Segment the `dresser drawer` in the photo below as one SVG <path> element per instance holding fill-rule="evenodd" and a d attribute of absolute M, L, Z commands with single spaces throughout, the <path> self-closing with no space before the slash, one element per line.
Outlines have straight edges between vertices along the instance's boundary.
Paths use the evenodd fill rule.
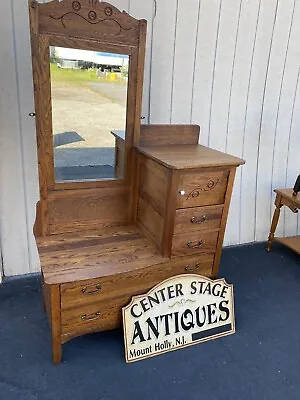
<path fill-rule="evenodd" d="M 94 331 L 98 331 L 106 329 L 106 326 L 112 326 L 116 327 L 120 325 L 121 321 L 121 309 L 131 301 L 131 297 L 127 295 L 120 298 L 115 299 L 111 302 L 104 301 L 66 310 L 62 310 L 61 316 L 62 334 L 86 333 Z"/>
<path fill-rule="evenodd" d="M 180 209 L 176 210 L 174 230 L 174 234 L 178 234 L 186 232 L 203 231 L 203 230 L 218 229 L 220 225 L 223 209 L 223 205 L 215 205 L 217 206 L 200 207 L 196 207 L 184 209 Z"/>
<path fill-rule="evenodd" d="M 195 272 L 207 276 L 211 276 L 213 261 L 213 255 L 206 254 L 200 257 L 198 256 L 185 257 L 174 260 L 168 260 L 164 263 L 138 269 L 133 271 L 121 273 L 114 275 L 91 280 L 80 281 L 61 285 L 61 308 L 65 310 L 97 303 L 105 301 L 110 302 L 112 299 L 117 298 L 120 292 L 125 295 L 132 293 L 143 293 L 160 282 L 172 276 L 194 271 Z"/>
<path fill-rule="evenodd" d="M 229 169 L 220 169 L 203 169 L 198 171 L 186 172 L 182 172 L 180 176 L 177 194 L 177 208 L 183 208 L 201 206 L 223 204 L 224 202 L 229 173 Z"/>
<path fill-rule="evenodd" d="M 172 255 L 174 256 L 191 255 L 197 253 L 214 253 L 216 249 L 219 230 L 212 230 L 210 231 L 196 232 L 192 232 L 174 235 L 172 245 Z"/>
<path fill-rule="evenodd" d="M 122 289 L 123 297 L 114 297 L 103 300 L 103 291 L 101 300 L 100 292 L 93 297 L 93 303 L 84 305 L 82 291 L 83 283 L 74 283 L 72 287 L 72 291 L 62 291 L 62 303 L 66 306 L 74 305 L 72 308 L 62 309 L 61 313 L 62 335 L 71 335 L 103 330 L 108 328 L 111 329 L 121 325 L 121 309 L 130 302 L 132 295 L 143 294 L 160 282 L 172 276 L 188 273 L 195 273 L 206 276 L 211 277 L 214 258 L 214 254 L 200 254 L 189 257 L 185 257 L 172 261 L 170 260 L 166 263 L 144 268 L 137 271 L 134 276 L 132 272 L 129 274 L 122 274 L 124 279 L 128 280 L 128 285 Z M 113 295 L 114 291 L 110 291 L 107 285 L 106 287 L 107 293 Z M 114 290 L 121 290 L 116 282 Z M 134 287 L 130 284 L 131 280 L 135 283 Z M 97 282 L 101 282 L 100 278 Z M 75 288 L 79 289 L 76 292 Z"/>

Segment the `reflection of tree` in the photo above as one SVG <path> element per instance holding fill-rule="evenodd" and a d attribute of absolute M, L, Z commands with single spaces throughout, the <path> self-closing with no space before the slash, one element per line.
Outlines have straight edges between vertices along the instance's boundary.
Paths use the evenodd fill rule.
<path fill-rule="evenodd" d="M 126 65 L 122 65 L 124 66 L 120 67 L 121 72 L 124 77 L 128 77 L 128 64 Z"/>
<path fill-rule="evenodd" d="M 59 57 L 58 56 L 57 58 L 56 51 L 55 47 L 50 47 L 50 63 L 57 63 L 59 61 Z"/>

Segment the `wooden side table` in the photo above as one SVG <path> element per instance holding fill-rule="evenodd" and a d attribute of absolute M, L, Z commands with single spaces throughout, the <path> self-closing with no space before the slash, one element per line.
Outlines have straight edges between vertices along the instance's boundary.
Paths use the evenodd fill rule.
<path fill-rule="evenodd" d="M 300 236 L 289 237 L 283 238 L 279 238 L 274 236 L 280 215 L 281 207 L 284 206 L 288 207 L 293 213 L 297 213 L 300 208 L 300 193 L 294 197 L 293 193 L 293 189 L 278 189 L 274 190 L 276 194 L 275 205 L 276 207 L 273 215 L 271 227 L 270 232 L 268 239 L 267 248 L 268 253 L 270 251 L 273 240 L 274 240 L 288 247 L 296 252 L 300 255 Z"/>

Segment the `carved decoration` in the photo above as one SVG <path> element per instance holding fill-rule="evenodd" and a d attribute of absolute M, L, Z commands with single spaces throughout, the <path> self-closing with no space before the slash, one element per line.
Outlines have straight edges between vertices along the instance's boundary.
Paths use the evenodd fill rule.
<path fill-rule="evenodd" d="M 127 43 L 138 43 L 139 25 L 140 21 L 132 17 L 124 11 L 122 12 L 112 5 L 108 3 L 97 0 L 63 0 L 61 1 L 56 0 L 43 4 L 32 0 L 31 7 L 38 5 L 39 15 L 41 21 L 40 32 L 63 34 L 71 36 L 84 36 L 94 38 L 100 37 L 105 39 L 105 35 L 122 37 L 122 42 Z M 53 21 L 57 21 L 57 24 L 49 24 L 49 20 Z M 88 28 L 94 25 L 98 25 L 96 29 Z"/>
<path fill-rule="evenodd" d="M 203 190 L 204 191 L 206 192 L 212 190 L 218 185 L 219 179 L 216 180 L 210 179 L 209 180 L 205 186 L 195 188 L 192 192 L 190 192 L 186 198 L 186 200 L 187 200 L 192 197 L 193 198 L 197 198 Z"/>

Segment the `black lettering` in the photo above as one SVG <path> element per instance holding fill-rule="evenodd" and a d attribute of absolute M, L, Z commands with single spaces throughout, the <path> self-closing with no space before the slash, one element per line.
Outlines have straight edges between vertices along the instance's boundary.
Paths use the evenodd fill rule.
<path fill-rule="evenodd" d="M 202 327 L 203 327 L 206 321 L 206 310 L 204 306 L 202 308 L 198 307 L 195 311 L 196 318 L 196 322 L 197 326 Z M 200 316 L 200 312 L 204 313 L 203 314 L 203 321 L 201 321 Z"/>
<path fill-rule="evenodd" d="M 167 287 L 169 299 L 174 298 L 175 296 L 174 288 L 172 284 L 171 286 L 169 286 Z"/>
<path fill-rule="evenodd" d="M 179 333 L 180 332 L 179 327 L 179 317 L 178 319 L 179 312 L 174 312 L 174 316 L 175 322 L 174 320 L 175 328 L 175 333 Z"/>
<path fill-rule="evenodd" d="M 176 293 L 176 297 L 178 297 L 180 295 L 184 296 L 183 295 L 182 289 L 182 285 L 183 284 L 179 283 L 175 285 Z"/>
<path fill-rule="evenodd" d="M 140 321 L 136 321 L 134 324 L 135 327 L 134 328 L 133 338 L 131 344 L 133 344 L 135 343 L 135 339 L 139 338 L 140 339 L 140 343 L 145 341 L 145 339 L 142 332 L 139 322 Z"/>
<path fill-rule="evenodd" d="M 193 314 L 191 310 L 189 309 L 188 309 L 184 311 L 181 317 L 181 325 L 184 330 L 187 331 L 194 327 L 195 323 L 194 325 L 193 318 Z M 187 322 L 184 321 L 184 319 L 187 319 L 190 315 L 191 319 L 191 320 Z"/>
<path fill-rule="evenodd" d="M 156 327 L 149 316 L 145 322 L 148 324 L 148 339 L 146 340 L 150 340 L 151 339 L 150 330 L 151 329 L 157 339 L 159 335 L 158 324 L 159 317 L 157 315 L 155 318 L 156 323 Z"/>
<path fill-rule="evenodd" d="M 142 312 L 138 315 L 134 313 L 133 308 L 136 306 L 138 306 L 138 304 L 134 304 L 131 308 L 131 315 L 135 318 L 139 318 L 142 314 Z"/>
<path fill-rule="evenodd" d="M 219 320 L 220 321 L 226 321 L 229 317 L 230 313 L 228 307 L 223 306 L 223 304 L 224 304 L 228 305 L 229 301 L 230 300 L 225 300 L 221 301 L 219 305 L 219 309 L 221 312 L 225 312 L 226 317 L 222 317 L 222 315 L 220 315 Z"/>
<path fill-rule="evenodd" d="M 217 293 L 215 289 L 217 288 L 215 287 L 221 287 L 221 284 L 219 283 L 217 283 L 213 285 L 212 290 L 212 294 L 215 296 L 219 296 L 220 294 L 220 290 L 217 290 Z"/>
<path fill-rule="evenodd" d="M 195 294 L 197 289 L 196 288 L 196 282 L 194 281 L 192 282 L 191 283 L 191 294 Z"/>
<path fill-rule="evenodd" d="M 160 316 L 161 321 L 164 320 L 165 328 L 165 336 L 170 335 L 169 322 L 169 318 L 172 319 L 172 313 L 168 314 L 167 314 Z"/>
<path fill-rule="evenodd" d="M 145 298 L 141 300 L 140 303 L 144 312 L 148 312 L 146 311 L 150 310 L 150 308 L 148 304 L 147 303 L 146 298 Z M 148 309 L 147 306 L 149 307 Z"/>
<path fill-rule="evenodd" d="M 153 304 L 151 303 L 159 304 L 160 302 L 158 298 L 158 295 L 156 291 L 155 293 L 155 297 L 149 296 L 148 295 L 148 299 L 151 309 L 153 306 Z"/>
<path fill-rule="evenodd" d="M 208 313 L 208 324 L 212 324 L 216 322 L 217 322 L 217 318 L 215 314 L 216 314 L 216 303 L 211 303 L 213 304 L 209 304 L 207 305 Z M 213 320 L 212 318 L 214 315 L 215 319 Z M 214 309 L 211 308 L 214 307 Z"/>
<path fill-rule="evenodd" d="M 220 297 L 225 298 L 225 295 L 228 289 L 228 287 L 226 286 L 224 286 L 221 293 Z"/>
<path fill-rule="evenodd" d="M 166 300 L 164 293 L 165 288 L 161 288 L 163 289 L 158 290 L 158 293 L 160 293 L 163 301 L 167 301 Z"/>
<path fill-rule="evenodd" d="M 204 295 L 206 292 L 210 295 L 211 295 L 211 283 L 207 283 L 207 285 L 204 291 L 203 292 Z"/>
<path fill-rule="evenodd" d="M 202 293 L 203 287 L 203 286 L 205 282 L 198 281 L 199 285 L 199 293 L 197 294 L 204 294 Z"/>

